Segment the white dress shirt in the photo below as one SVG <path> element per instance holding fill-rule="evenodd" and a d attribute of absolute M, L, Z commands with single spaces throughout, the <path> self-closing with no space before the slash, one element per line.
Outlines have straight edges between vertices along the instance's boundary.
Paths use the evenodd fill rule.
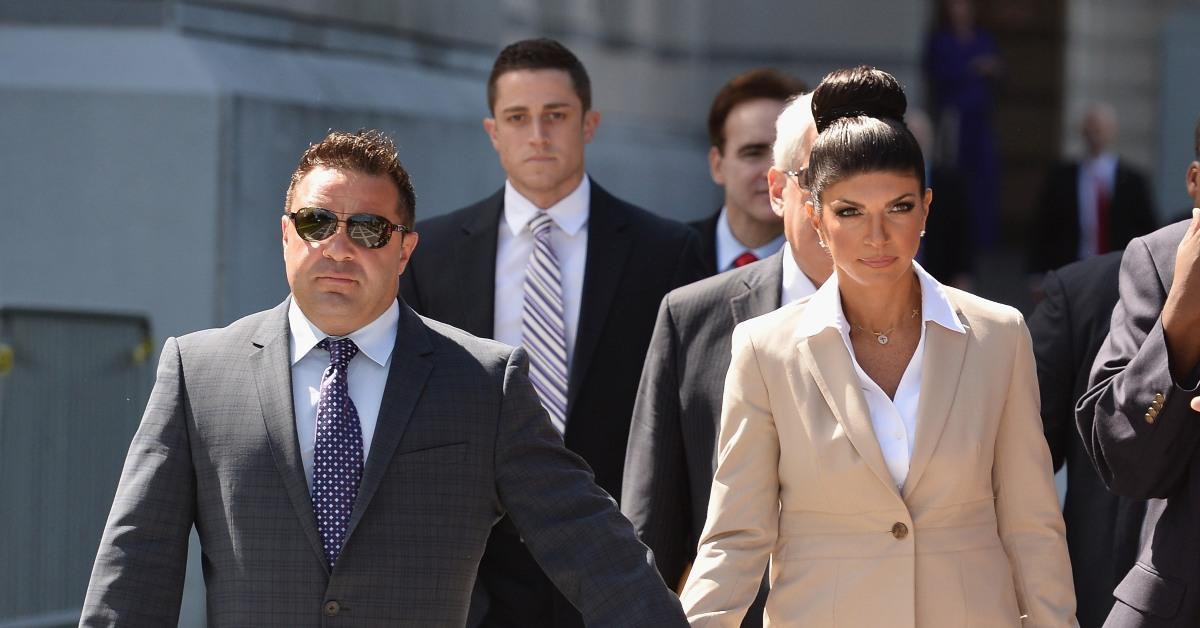
<path fill-rule="evenodd" d="M 844 315 L 836 272 L 818 289 L 805 308 L 798 329 L 805 336 L 812 336 L 829 327 L 837 329 L 841 334 L 854 366 L 864 398 L 867 403 L 874 432 L 888 470 L 898 488 L 903 486 L 908 472 L 916 433 L 926 333 L 926 326 L 932 322 L 959 333 L 966 334 L 940 284 L 917 263 L 913 262 L 921 290 L 921 336 L 917 347 L 902 377 L 893 400 L 863 371 L 856 358 L 849 336 L 850 326 Z"/>
<path fill-rule="evenodd" d="M 1104 153 L 1094 158 L 1082 161 L 1078 170 L 1077 189 L 1078 194 L 1079 246 L 1077 253 L 1079 259 L 1083 259 L 1099 253 L 1100 245 L 1098 238 L 1098 213 L 1096 189 L 1098 184 L 1104 185 L 1108 194 L 1110 218 L 1109 225 L 1111 229 L 1111 212 L 1115 210 L 1112 204 L 1117 162 L 1117 156 L 1113 153 Z"/>
<path fill-rule="evenodd" d="M 364 450 L 363 459 L 365 465 L 370 450 L 397 334 L 399 306 L 394 300 L 390 307 L 374 321 L 347 336 L 357 345 L 359 351 L 350 362 L 347 375 L 348 393 L 358 413 Z M 296 429 L 305 476 L 311 491 L 317 413 L 322 375 L 329 364 L 329 353 L 316 348 L 317 344 L 328 336 L 308 320 L 293 298 L 289 306 L 290 348 L 293 400 Z"/>
<path fill-rule="evenodd" d="M 522 314 L 524 299 L 524 283 L 526 267 L 534 245 L 534 236 L 527 225 L 540 209 L 514 189 L 511 183 L 506 181 L 502 217 L 499 227 L 495 271 L 494 316 L 494 339 L 513 346 L 521 345 Z M 555 226 L 550 235 L 551 245 L 559 261 L 562 280 L 566 349 L 569 372 L 573 354 L 580 310 L 587 249 L 590 196 L 590 181 L 586 173 L 579 186 L 559 202 L 545 211 L 553 219 Z"/>
<path fill-rule="evenodd" d="M 784 250 L 782 257 L 783 261 L 781 300 L 781 305 L 787 305 L 815 293 L 817 289 L 815 285 L 799 267 L 791 250 Z"/>
<path fill-rule="evenodd" d="M 717 221 L 715 242 L 717 267 L 718 272 L 724 272 L 732 269 L 736 259 L 746 252 L 752 253 L 760 260 L 768 257 L 778 251 L 785 242 L 785 235 L 781 233 L 778 237 L 759 247 L 751 249 L 736 238 L 728 221 L 727 208 L 722 207 Z"/>

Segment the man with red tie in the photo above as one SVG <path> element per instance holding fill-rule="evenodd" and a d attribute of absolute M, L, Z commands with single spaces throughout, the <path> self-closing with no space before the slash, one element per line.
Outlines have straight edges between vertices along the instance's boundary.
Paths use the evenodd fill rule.
<path fill-rule="evenodd" d="M 1118 130 L 1116 112 L 1110 104 L 1098 103 L 1088 107 L 1081 124 L 1081 133 L 1086 153 L 1083 159 L 1057 165 L 1047 177 L 1034 219 L 1035 226 L 1030 254 L 1030 272 L 1041 272 L 1096 255 L 1123 249 L 1131 239 L 1154 230 L 1157 225 L 1150 189 L 1146 177 L 1137 169 L 1119 157 L 1113 149 Z"/>
<path fill-rule="evenodd" d="M 772 69 L 760 68 L 736 76 L 721 88 L 710 107 L 708 129 L 711 145 L 708 157 L 713 181 L 724 188 L 724 205 L 717 212 L 691 225 L 700 232 L 702 255 L 709 275 L 740 267 L 776 253 L 784 245 L 783 221 L 772 209 L 769 199 L 766 172 L 771 165 L 772 144 L 775 138 L 775 123 L 787 99 L 805 90 L 803 83 Z"/>

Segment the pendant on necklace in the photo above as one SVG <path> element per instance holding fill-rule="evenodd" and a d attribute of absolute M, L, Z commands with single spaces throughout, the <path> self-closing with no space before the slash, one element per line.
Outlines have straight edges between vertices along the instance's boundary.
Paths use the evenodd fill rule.
<path fill-rule="evenodd" d="M 877 334 L 877 340 L 879 344 L 884 345 L 888 344 L 890 338 L 885 334 Z"/>

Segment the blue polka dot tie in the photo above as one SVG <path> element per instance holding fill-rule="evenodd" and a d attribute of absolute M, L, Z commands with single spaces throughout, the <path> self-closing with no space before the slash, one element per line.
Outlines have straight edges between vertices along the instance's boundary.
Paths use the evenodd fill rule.
<path fill-rule="evenodd" d="M 330 364 L 322 376 L 316 424 L 312 493 L 312 502 L 325 554 L 331 569 L 335 565 L 343 546 L 350 517 L 360 484 L 363 470 L 363 439 L 357 411 L 348 393 L 348 367 L 351 360 L 358 352 L 358 348 L 351 339 L 331 340 L 327 338 L 316 345 L 330 353 Z"/>

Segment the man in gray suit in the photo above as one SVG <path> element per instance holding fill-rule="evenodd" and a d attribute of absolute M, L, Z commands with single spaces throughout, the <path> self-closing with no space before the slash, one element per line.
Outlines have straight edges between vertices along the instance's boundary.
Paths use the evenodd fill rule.
<path fill-rule="evenodd" d="M 803 186 L 803 174 L 817 134 L 811 111 L 811 95 L 794 98 L 778 117 L 772 167 L 767 174 L 772 208 L 783 217 L 788 246 L 764 260 L 673 290 L 663 299 L 640 382 L 627 449 L 621 502 L 623 511 L 633 522 L 641 539 L 655 551 L 658 567 L 667 584 L 681 584 L 691 563 L 705 519 L 715 462 L 715 449 L 725 377 L 729 364 L 733 328 L 740 322 L 809 295 L 832 273 L 832 266 L 806 216 L 804 204 L 809 197 Z M 758 613 L 747 614 L 748 623 L 761 623 L 761 605 Z"/>
<path fill-rule="evenodd" d="M 88 588 L 81 626 L 168 626 L 177 622 L 190 529 L 195 525 L 203 548 L 209 626 L 463 626 L 481 554 L 494 522 L 507 513 L 540 564 L 592 626 L 686 625 L 678 602 L 654 570 L 651 556 L 579 457 L 566 449 L 529 383 L 526 353 L 420 317 L 397 299 L 398 281 L 415 247 L 413 189 L 390 140 L 376 131 L 333 133 L 306 151 L 291 179 L 281 226 L 284 257 L 291 296 L 278 306 L 219 328 L 166 340 L 150 401 L 130 449 Z"/>
<path fill-rule="evenodd" d="M 1200 209 L 1193 209 L 1192 219 L 1180 221 L 1130 241 L 1123 255 L 1118 279 L 1120 299 L 1112 314 L 1110 330 L 1092 365 L 1089 388 L 1076 407 L 1076 421 L 1084 445 L 1102 481 L 1115 495 L 1148 500 L 1137 560 L 1112 593 L 1116 600 L 1103 626 L 1114 628 L 1190 628 L 1200 625 L 1200 483 L 1200 293 Z M 1195 129 L 1195 159 L 1187 168 L 1186 187 L 1194 207 L 1200 207 L 1200 120 Z"/>

